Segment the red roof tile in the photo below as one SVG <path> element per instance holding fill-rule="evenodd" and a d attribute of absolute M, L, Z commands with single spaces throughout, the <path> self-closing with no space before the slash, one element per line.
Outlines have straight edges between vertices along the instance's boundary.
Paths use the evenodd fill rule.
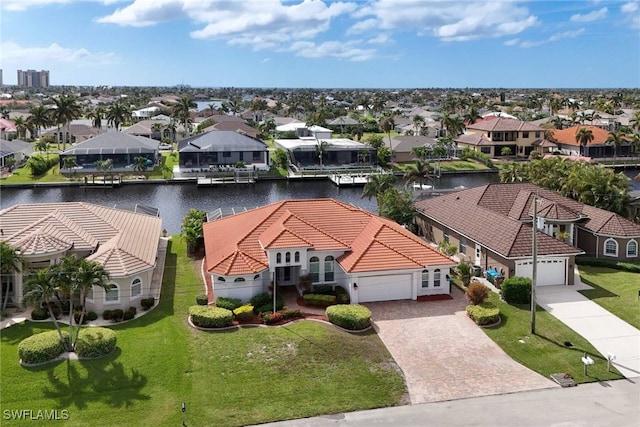
<path fill-rule="evenodd" d="M 591 130 L 594 137 L 592 141 L 587 144 L 588 146 L 595 145 L 604 144 L 609 136 L 609 132 L 596 126 L 582 125 L 574 126 L 566 129 L 553 131 L 553 137 L 558 143 L 579 146 L 579 144 L 576 140 L 576 133 L 582 128 L 586 128 Z"/>

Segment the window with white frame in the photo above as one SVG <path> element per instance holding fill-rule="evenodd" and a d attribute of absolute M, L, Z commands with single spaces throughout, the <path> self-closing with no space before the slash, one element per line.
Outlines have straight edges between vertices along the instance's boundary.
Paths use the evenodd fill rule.
<path fill-rule="evenodd" d="M 631 258 L 632 257 L 637 257 L 638 255 L 638 244 L 636 240 L 631 240 L 627 243 L 626 250 L 626 256 Z"/>
<path fill-rule="evenodd" d="M 329 256 L 325 257 L 325 266 L 324 264 L 325 269 L 324 274 L 325 278 L 325 282 L 333 282 L 334 280 L 334 257 L 332 256 Z"/>
<path fill-rule="evenodd" d="M 226 281 L 224 277 L 219 277 L 215 280 L 218 282 L 224 282 Z"/>
<path fill-rule="evenodd" d="M 282 262 L 282 255 L 281 253 L 277 253 L 276 256 L 276 263 L 279 264 Z"/>
<path fill-rule="evenodd" d="M 429 271 L 427 270 L 423 270 L 422 272 L 421 283 L 421 287 L 424 288 L 428 288 L 429 286 Z"/>
<path fill-rule="evenodd" d="M 294 255 L 294 262 L 299 263 L 300 261 L 300 252 L 298 251 L 296 251 Z"/>
<path fill-rule="evenodd" d="M 91 288 L 89 288 L 86 294 L 86 299 L 92 301 L 93 301 L 94 297 L 94 293 L 93 288 L 92 286 Z"/>
<path fill-rule="evenodd" d="M 285 257 L 285 261 L 286 263 L 290 263 L 291 261 L 291 254 L 290 252 L 286 252 Z"/>
<path fill-rule="evenodd" d="M 312 281 L 312 283 L 316 283 L 319 282 L 319 258 L 314 256 L 309 259 L 309 273 L 311 277 Z"/>
<path fill-rule="evenodd" d="M 108 302 L 115 302 L 119 301 L 119 289 L 117 285 L 115 284 L 110 284 L 105 294 L 105 301 Z"/>
<path fill-rule="evenodd" d="M 441 274 L 440 269 L 435 269 L 434 272 L 434 287 L 440 287 L 441 285 Z"/>
<path fill-rule="evenodd" d="M 241 277 L 237 277 L 239 278 L 235 278 L 234 281 L 236 283 L 245 282 L 245 278 Z"/>
<path fill-rule="evenodd" d="M 617 257 L 618 255 L 618 245 L 617 241 L 611 238 L 608 238 L 604 243 L 604 255 L 609 256 Z"/>
<path fill-rule="evenodd" d="M 448 243 L 449 241 L 449 230 L 446 228 L 444 228 L 443 233 L 443 240 Z"/>
<path fill-rule="evenodd" d="M 459 252 L 463 254 L 466 254 L 466 238 L 462 236 L 460 236 L 459 241 Z"/>
<path fill-rule="evenodd" d="M 141 295 L 142 291 L 141 287 L 142 283 L 141 279 L 137 278 L 133 280 L 131 287 L 131 296 L 134 297 Z"/>

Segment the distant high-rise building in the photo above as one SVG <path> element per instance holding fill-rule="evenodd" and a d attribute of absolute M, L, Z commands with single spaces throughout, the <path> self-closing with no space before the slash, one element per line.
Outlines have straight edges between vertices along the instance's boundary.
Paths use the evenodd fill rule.
<path fill-rule="evenodd" d="M 3 71 L 4 70 L 0 69 L 0 87 L 3 87 Z"/>
<path fill-rule="evenodd" d="M 35 71 L 37 70 L 17 70 L 17 86 L 26 88 L 35 87 L 40 87 L 45 88 L 49 87 L 49 71 L 47 70 Z"/>

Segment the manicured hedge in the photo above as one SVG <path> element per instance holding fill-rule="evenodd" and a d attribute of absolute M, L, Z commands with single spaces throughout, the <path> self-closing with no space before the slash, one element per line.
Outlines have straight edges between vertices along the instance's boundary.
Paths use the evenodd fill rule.
<path fill-rule="evenodd" d="M 284 319 L 284 315 L 280 312 L 276 312 L 274 313 L 263 313 L 262 317 L 263 323 L 268 324 L 266 325 L 278 323 Z"/>
<path fill-rule="evenodd" d="M 314 293 L 306 294 L 303 297 L 306 304 L 310 305 L 321 306 L 325 307 L 336 303 L 337 299 L 335 295 L 318 294 Z"/>
<path fill-rule="evenodd" d="M 526 304 L 531 302 L 531 279 L 517 276 L 513 276 L 504 280 L 501 286 L 500 293 L 505 302 L 512 304 Z"/>
<path fill-rule="evenodd" d="M 97 327 L 93 327 L 89 328 L 82 328 L 80 331 L 77 343 L 75 349 L 76 354 L 80 357 L 87 358 L 94 358 L 104 356 L 110 354 L 116 347 L 117 336 L 115 331 L 107 328 Z"/>
<path fill-rule="evenodd" d="M 248 321 L 253 319 L 254 313 L 254 307 L 250 304 L 245 304 L 233 310 L 233 313 L 238 321 Z"/>
<path fill-rule="evenodd" d="M 499 308 L 490 302 L 484 302 L 478 305 L 471 305 L 467 306 L 466 311 L 469 316 L 476 324 L 480 325 L 484 325 L 493 324 L 499 321 L 500 317 L 500 313 Z"/>
<path fill-rule="evenodd" d="M 361 330 L 370 326 L 371 320 L 371 313 L 369 309 L 364 306 L 358 305 L 351 305 L 340 304 L 331 306 L 326 309 L 326 314 L 329 321 L 336 325 L 349 330 Z"/>
<path fill-rule="evenodd" d="M 578 257 L 576 260 L 576 264 L 581 265 L 599 267 L 604 267 L 624 271 L 635 273 L 640 273 L 640 263 L 632 263 L 606 259 L 597 258 Z"/>
<path fill-rule="evenodd" d="M 150 298 L 145 298 L 141 299 L 140 303 L 143 310 L 143 311 L 147 311 L 153 307 L 155 303 L 155 298 L 153 297 L 148 297 Z"/>
<path fill-rule="evenodd" d="M 218 328 L 227 327 L 232 325 L 233 315 L 232 311 L 220 307 L 202 306 L 197 305 L 189 307 L 189 312 L 192 321 L 195 326 L 206 328 Z"/>
<path fill-rule="evenodd" d="M 217 297 L 215 301 L 215 305 L 218 307 L 227 309 L 232 311 L 242 306 L 243 305 L 241 299 L 237 298 L 233 298 Z"/>
<path fill-rule="evenodd" d="M 261 293 L 256 295 L 250 299 L 250 303 L 255 307 L 259 307 L 267 304 L 273 300 L 272 296 L 267 292 L 263 292 Z"/>
<path fill-rule="evenodd" d="M 66 351 L 69 340 L 68 332 L 62 331 L 65 342 L 61 342 L 58 332 L 55 330 L 37 334 L 29 337 L 20 342 L 18 349 L 19 357 L 24 364 L 32 364 L 43 363 L 54 359 Z"/>
<path fill-rule="evenodd" d="M 342 304 L 349 304 L 350 302 L 350 298 L 348 293 L 345 288 L 341 286 L 337 286 L 335 290 L 337 303 Z"/>
<path fill-rule="evenodd" d="M 196 296 L 196 301 L 197 305 L 208 305 L 208 296 L 205 294 L 201 294 Z"/>
<path fill-rule="evenodd" d="M 50 315 L 47 309 L 39 307 L 37 307 L 32 311 L 31 316 L 32 320 L 44 320 L 49 319 Z"/>
<path fill-rule="evenodd" d="M 273 297 L 266 292 L 254 296 L 249 302 L 254 306 L 254 311 L 257 315 L 257 313 L 272 312 L 274 311 L 273 304 Z M 276 295 L 276 304 L 275 311 L 278 311 L 284 308 L 284 300 L 280 295 Z"/>

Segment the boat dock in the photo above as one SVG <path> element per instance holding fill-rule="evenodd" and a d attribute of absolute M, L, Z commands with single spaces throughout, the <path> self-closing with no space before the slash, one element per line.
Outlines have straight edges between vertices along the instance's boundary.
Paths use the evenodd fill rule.
<path fill-rule="evenodd" d="M 369 174 L 364 173 L 360 174 L 350 174 L 332 174 L 328 175 L 329 180 L 335 185 L 339 187 L 342 186 L 362 186 L 366 185 L 369 181 Z"/>
<path fill-rule="evenodd" d="M 233 184 L 255 184 L 256 180 L 254 177 L 242 177 L 236 176 L 232 177 L 197 177 L 197 187 L 210 187 L 222 185 Z"/>

